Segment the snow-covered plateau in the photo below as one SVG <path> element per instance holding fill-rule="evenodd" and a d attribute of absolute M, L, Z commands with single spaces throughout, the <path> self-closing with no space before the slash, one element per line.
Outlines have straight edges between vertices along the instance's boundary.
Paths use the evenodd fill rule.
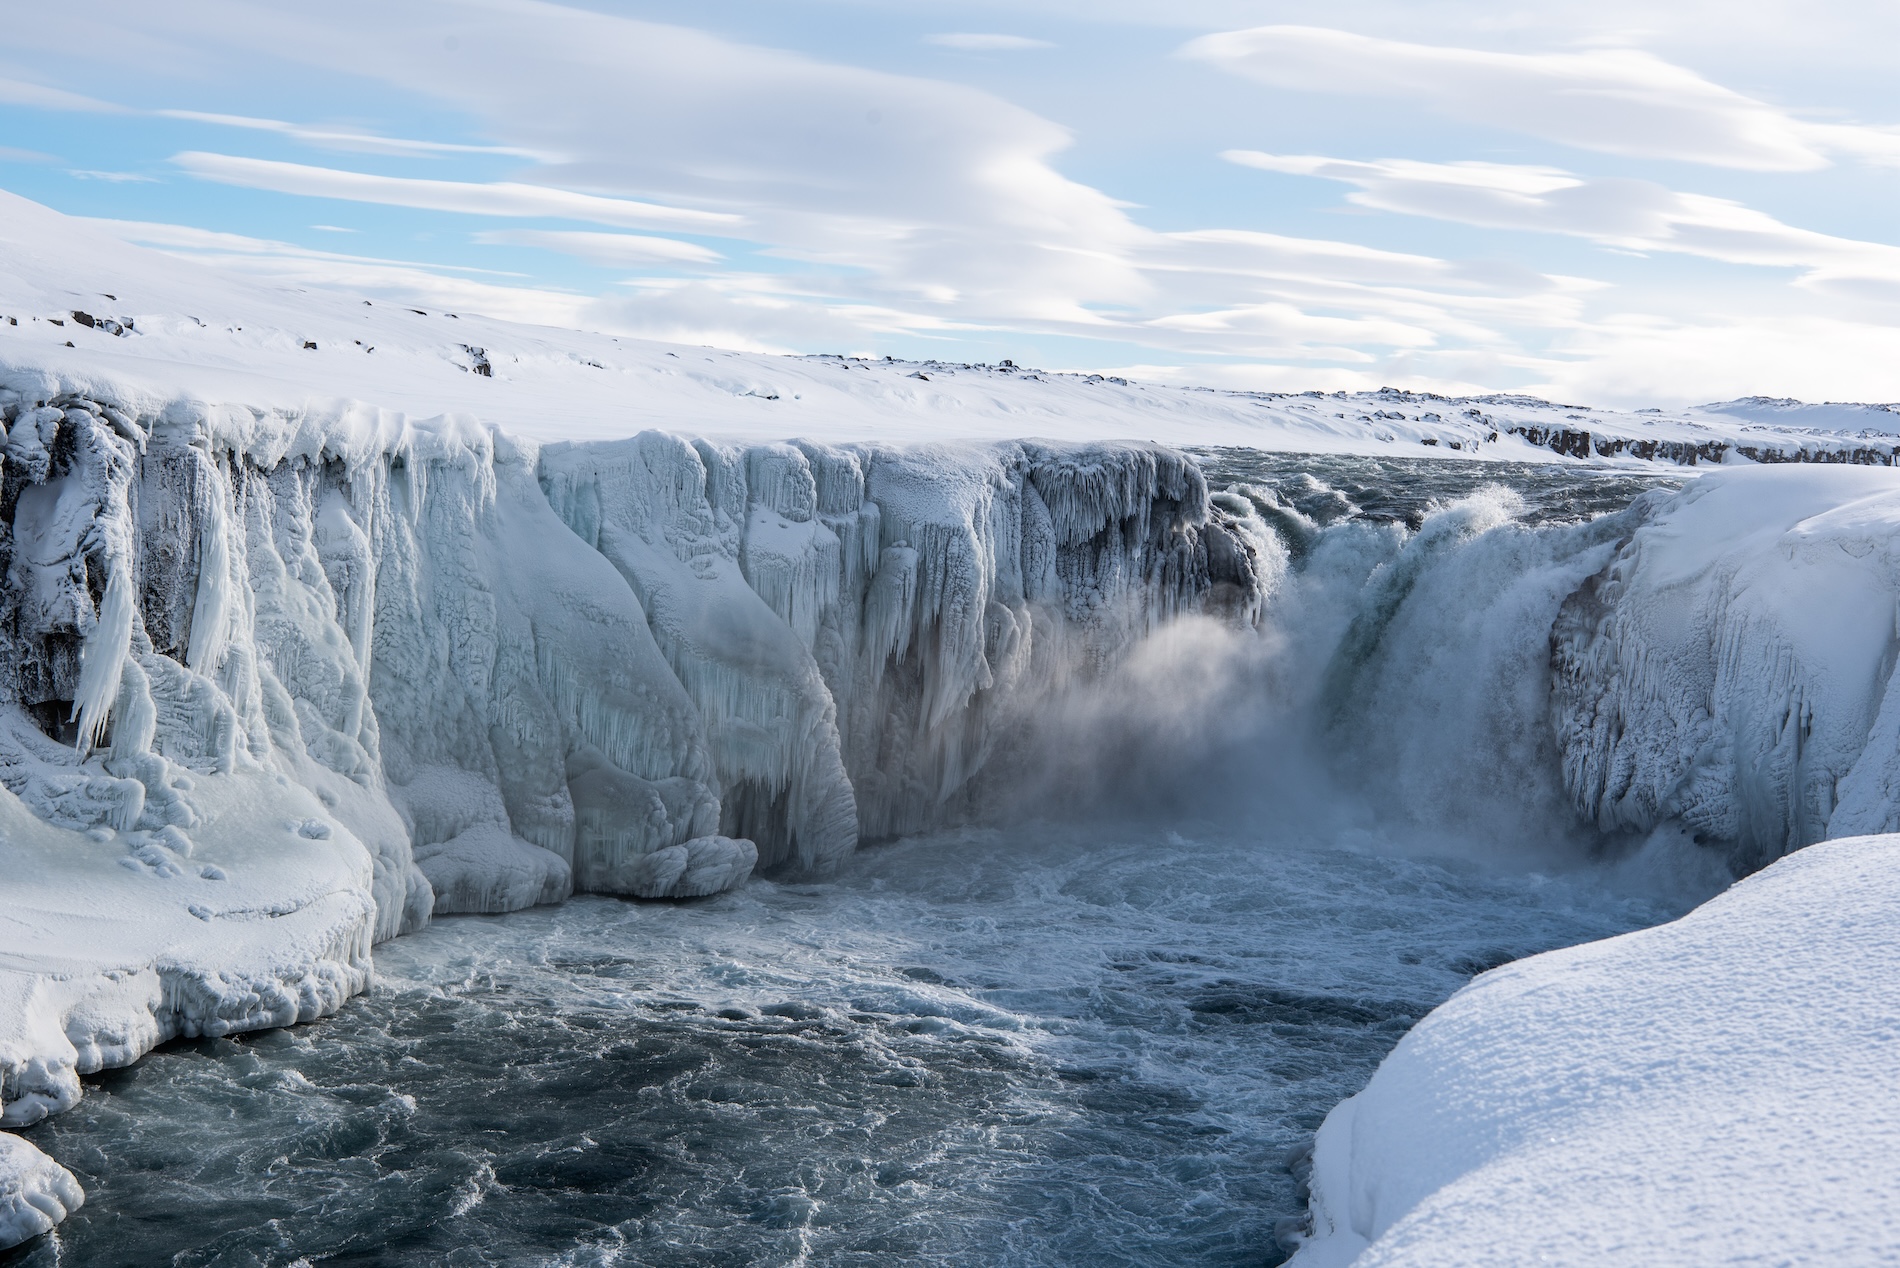
<path fill-rule="evenodd" d="M 1893 1255 L 1900 1125 L 1881 1093 L 1895 1054 L 1892 884 L 1900 829 L 1900 697 L 1887 698 L 1900 640 L 1900 413 L 1752 400 L 1661 414 L 1579 409 L 1513 397 L 1216 393 L 998 366 L 759 356 L 547 330 L 330 294 L 270 291 L 121 243 L 99 229 L 0 194 L 0 640 L 0 1124 L 23 1128 L 78 1102 L 82 1076 L 133 1062 L 167 1040 L 273 1028 L 332 1014 L 372 982 L 372 946 L 449 913 L 511 912 L 584 892 L 657 899 L 716 895 L 759 873 L 825 876 L 867 841 L 927 832 L 1022 806 L 1055 784 L 1107 796 L 1080 765 L 1157 779 L 1156 734 L 1205 775 L 1249 753 L 1221 722 L 1280 711 L 1298 736 L 1347 749 L 1365 797 L 1445 830 L 1585 839 L 1601 854 L 1755 876 L 1676 923 L 1493 969 L 1428 1017 L 1318 1135 L 1307 1263 L 1874 1262 Z M 1337 489 L 1206 475 L 1244 449 L 1486 464 L 1589 462 L 1662 487 L 1534 522 L 1520 497 L 1493 487 L 1383 518 L 1358 516 Z M 74 1176 L 21 1136 L 0 1134 L 0 1247 L 46 1232 L 83 1201 Z"/>

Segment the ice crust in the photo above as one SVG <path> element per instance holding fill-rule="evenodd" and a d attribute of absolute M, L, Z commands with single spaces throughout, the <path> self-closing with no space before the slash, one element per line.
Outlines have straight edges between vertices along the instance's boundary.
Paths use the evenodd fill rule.
<path fill-rule="evenodd" d="M 1900 1199 L 1900 1119 L 1891 1090 L 1895 1040 L 1890 999 L 1900 971 L 1900 836 L 1829 840 L 1783 859 L 1674 923 L 1529 958 L 1486 973 L 1424 1019 L 1392 1052 L 1366 1089 L 1333 1111 L 1318 1135 L 1312 1182 L 1316 1237 L 1292 1260 L 1296 1268 L 1336 1265 L 1477 1268 L 1531 1264 L 1877 1264 L 1900 1258 L 1900 1232 L 1891 1219 Z"/>

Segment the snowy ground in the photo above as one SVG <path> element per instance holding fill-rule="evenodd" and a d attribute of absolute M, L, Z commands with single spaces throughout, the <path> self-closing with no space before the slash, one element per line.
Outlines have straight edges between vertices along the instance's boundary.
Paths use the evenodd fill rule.
<path fill-rule="evenodd" d="M 1742 446 L 1784 454 L 1873 452 L 1890 460 L 1900 419 L 1893 407 L 1746 400 L 1688 410 L 1630 412 L 1502 396 L 1455 400 L 1395 393 L 1282 395 L 1176 387 L 1014 367 L 762 355 L 516 325 L 467 314 L 417 310 L 320 291 L 272 289 L 124 242 L 82 222 L 0 191 L 0 367 L 33 367 L 151 395 L 334 415 L 354 401 L 419 422 L 448 414 L 474 415 L 528 441 L 614 439 L 652 428 L 725 439 L 926 442 L 958 438 L 1137 439 L 1172 444 L 1221 444 L 1300 452 L 1547 459 L 1552 441 L 1569 453 L 1584 432 L 1605 444 L 1676 444 L 1681 451 Z"/>

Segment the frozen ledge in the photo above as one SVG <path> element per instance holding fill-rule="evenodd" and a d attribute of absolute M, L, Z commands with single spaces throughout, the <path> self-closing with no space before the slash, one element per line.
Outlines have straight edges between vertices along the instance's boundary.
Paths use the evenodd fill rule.
<path fill-rule="evenodd" d="M 1313 1176 L 1313 1237 L 1293 1260 L 1297 1268 L 1653 1264 L 1855 1264 L 1900 1261 L 1900 1105 L 1892 1091 L 1900 1041 L 1900 835 L 1827 841 L 1790 855 L 1674 923 L 1517 962 L 1483 975 L 1422 1021 L 1388 1057 L 1365 1090 L 1333 1110 L 1318 1135 Z"/>

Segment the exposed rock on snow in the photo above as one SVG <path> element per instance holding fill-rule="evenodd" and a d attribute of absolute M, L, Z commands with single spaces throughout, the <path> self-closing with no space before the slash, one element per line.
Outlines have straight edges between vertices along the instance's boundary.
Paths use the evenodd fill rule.
<path fill-rule="evenodd" d="M 1352 1264 L 1367 1268 L 1515 1268 L 1527 1264 L 1876 1264 L 1900 1259 L 1900 1233 L 1891 1216 L 1900 1203 L 1900 1112 L 1891 1091 L 1897 1044 L 1891 992 L 1900 970 L 1900 837 L 1830 840 L 1782 860 L 1674 923 L 1513 963 L 1482 975 L 1402 1039 L 1366 1089 L 1334 1110 L 1319 1133 L 1312 1176 L 1315 1237 L 1292 1261 L 1297 1268 Z"/>

